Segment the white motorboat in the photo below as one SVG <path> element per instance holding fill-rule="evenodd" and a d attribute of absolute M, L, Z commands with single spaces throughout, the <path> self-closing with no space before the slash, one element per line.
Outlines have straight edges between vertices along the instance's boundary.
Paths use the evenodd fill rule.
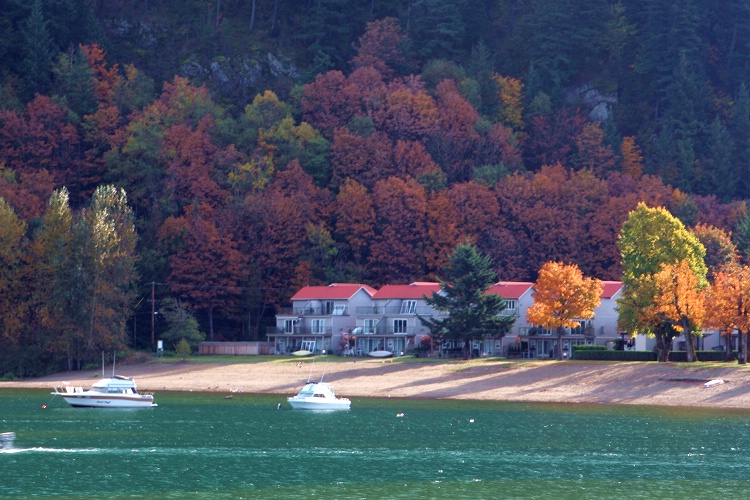
<path fill-rule="evenodd" d="M 393 353 L 390 351 L 381 350 L 378 350 L 370 352 L 367 355 L 371 357 L 380 358 L 387 358 L 393 356 Z"/>
<path fill-rule="evenodd" d="M 155 406 L 153 394 L 147 393 L 142 394 L 137 391 L 135 380 L 127 377 L 117 375 L 112 378 L 101 379 L 89 389 L 67 385 L 56 387 L 52 395 L 61 397 L 73 407 L 141 408 Z"/>
<path fill-rule="evenodd" d="M 308 382 L 299 392 L 296 396 L 287 399 L 292 408 L 296 409 L 319 410 L 343 410 L 350 409 L 351 401 L 347 398 L 337 398 L 333 388 L 329 384 L 321 382 L 315 383 Z"/>
<path fill-rule="evenodd" d="M 115 362 L 113 357 L 112 377 L 99 380 L 89 390 L 79 386 L 72 386 L 68 385 L 56 386 L 51 394 L 62 398 L 73 407 L 122 408 L 141 408 L 157 406 L 154 402 L 154 397 L 152 393 L 138 393 L 134 379 L 125 376 L 115 375 Z M 102 360 L 102 374 L 104 371 L 104 354 Z"/>

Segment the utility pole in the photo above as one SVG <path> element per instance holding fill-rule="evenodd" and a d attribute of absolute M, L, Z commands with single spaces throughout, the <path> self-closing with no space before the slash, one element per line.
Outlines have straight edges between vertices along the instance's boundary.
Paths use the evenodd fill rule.
<path fill-rule="evenodd" d="M 152 292 L 151 301 L 152 305 L 151 318 L 151 327 L 152 347 L 152 351 L 155 350 L 155 282 L 152 281 Z"/>

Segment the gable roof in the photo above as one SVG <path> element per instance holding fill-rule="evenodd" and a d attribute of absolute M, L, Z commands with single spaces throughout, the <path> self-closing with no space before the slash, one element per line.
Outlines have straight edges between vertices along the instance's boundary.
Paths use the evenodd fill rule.
<path fill-rule="evenodd" d="M 327 286 L 307 286 L 298 291 L 295 295 L 291 297 L 291 300 L 347 300 L 354 296 L 359 290 L 363 290 L 372 297 L 376 293 L 375 289 L 367 285 L 361 284 L 337 283 L 333 283 Z"/>
<path fill-rule="evenodd" d="M 439 292 L 441 288 L 440 284 L 436 282 L 414 282 L 410 284 L 394 285 L 385 285 L 378 290 L 373 297 L 374 300 L 383 299 L 422 299 L 424 295 L 429 297 L 435 293 Z"/>
<path fill-rule="evenodd" d="M 501 281 L 491 286 L 487 291 L 487 293 L 494 293 L 505 299 L 517 300 L 526 293 L 533 287 L 533 283 L 527 282 L 505 282 Z"/>
<path fill-rule="evenodd" d="M 623 287 L 623 283 L 620 281 L 602 281 L 603 288 L 601 296 L 602 299 L 610 299 L 614 297 Z"/>

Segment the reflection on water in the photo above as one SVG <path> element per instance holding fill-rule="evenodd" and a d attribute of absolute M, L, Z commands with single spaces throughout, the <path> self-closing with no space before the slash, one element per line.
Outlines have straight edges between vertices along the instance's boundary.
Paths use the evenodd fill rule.
<path fill-rule="evenodd" d="M 69 408 L 63 401 L 49 401 L 46 391 L 4 390 L 0 392 L 0 431 L 16 432 L 15 449 L 0 453 L 0 498 L 63 496 L 69 498 L 304 498 L 592 498 L 613 497 L 634 498 L 732 496 L 747 488 L 750 412 L 667 408 L 382 399 L 354 399 L 348 412 L 310 412 L 290 409 L 282 396 L 236 394 L 229 400 L 221 393 L 160 393 L 158 408 L 135 410 Z"/>

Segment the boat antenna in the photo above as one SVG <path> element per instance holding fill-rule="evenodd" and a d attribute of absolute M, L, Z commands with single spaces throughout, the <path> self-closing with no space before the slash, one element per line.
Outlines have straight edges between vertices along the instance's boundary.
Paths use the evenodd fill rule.
<path fill-rule="evenodd" d="M 326 355 L 326 361 L 324 365 L 324 369 L 320 379 L 321 384 L 323 381 L 323 379 L 327 369 L 328 359 L 328 357 L 325 350 L 323 350 L 322 354 L 325 355 Z"/>
<path fill-rule="evenodd" d="M 105 376 L 105 354 L 103 350 L 102 352 L 102 378 L 106 377 Z"/>
<path fill-rule="evenodd" d="M 113 351 L 113 363 L 112 378 L 115 378 L 115 369 L 116 355 L 116 351 Z"/>
<path fill-rule="evenodd" d="M 312 371 L 315 359 L 314 356 L 310 365 L 310 370 L 308 374 L 307 384 L 308 383 L 310 383 L 311 375 L 312 375 Z"/>

